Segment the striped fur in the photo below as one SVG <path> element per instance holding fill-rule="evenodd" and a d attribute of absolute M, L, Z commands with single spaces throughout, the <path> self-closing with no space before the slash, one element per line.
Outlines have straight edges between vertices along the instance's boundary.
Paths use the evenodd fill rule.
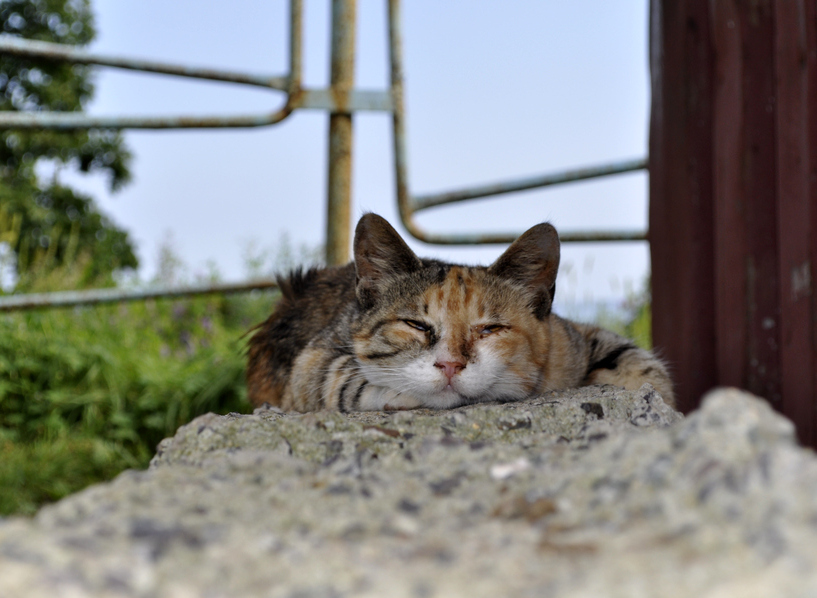
<path fill-rule="evenodd" d="M 523 235 L 490 267 L 471 267 L 418 258 L 385 220 L 369 213 L 360 220 L 355 235 L 355 262 L 342 267 L 297 271 L 280 281 L 283 296 L 270 318 L 260 325 L 250 341 L 247 376 L 250 401 L 256 406 L 266 403 L 288 410 L 307 411 L 330 409 L 343 411 L 445 408 L 485 401 L 516 401 L 550 390 L 594 384 L 613 384 L 634 390 L 649 381 L 671 406 L 674 402 L 671 382 L 664 364 L 650 352 L 609 331 L 560 318 L 551 311 L 559 260 L 559 241 L 555 229 L 549 224 L 537 225 Z"/>

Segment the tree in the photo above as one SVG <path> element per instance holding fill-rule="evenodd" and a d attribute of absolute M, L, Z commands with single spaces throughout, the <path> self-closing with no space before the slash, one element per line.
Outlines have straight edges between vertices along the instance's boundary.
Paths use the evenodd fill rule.
<path fill-rule="evenodd" d="M 47 258 L 49 267 L 66 263 L 79 255 L 87 257 L 84 283 L 98 283 L 118 269 L 139 266 L 128 234 L 98 211 L 92 199 L 59 182 L 59 171 L 64 168 L 75 168 L 82 172 L 101 172 L 107 174 L 111 191 L 117 190 L 129 180 L 130 155 L 119 132 L 102 130 L 65 132 L 64 131 L 0 131 L 0 224 L 7 222 L 5 238 L 13 250 L 18 274 L 22 277 Z M 94 93 L 90 66 L 0 55 L 0 110 L 53 111 L 82 111 Z M 3 34 L 36 40 L 79 45 L 88 44 L 95 36 L 90 0 L 0 0 L 0 24 Z M 40 180 L 37 169 L 47 163 L 55 173 L 49 180 Z"/>

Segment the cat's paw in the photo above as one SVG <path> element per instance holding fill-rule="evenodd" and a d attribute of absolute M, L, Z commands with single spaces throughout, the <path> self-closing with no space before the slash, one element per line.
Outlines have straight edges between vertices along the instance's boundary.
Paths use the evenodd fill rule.
<path fill-rule="evenodd" d="M 386 403 L 383 407 L 383 411 L 404 411 L 419 408 L 412 406 L 412 407 L 401 405 L 394 406 L 390 403 Z"/>
<path fill-rule="evenodd" d="M 369 386 L 360 398 L 360 411 L 374 411 L 378 410 L 389 411 L 400 411 L 420 408 L 425 406 L 419 400 L 414 397 L 403 393 L 399 393 L 389 388 L 373 386 Z"/>

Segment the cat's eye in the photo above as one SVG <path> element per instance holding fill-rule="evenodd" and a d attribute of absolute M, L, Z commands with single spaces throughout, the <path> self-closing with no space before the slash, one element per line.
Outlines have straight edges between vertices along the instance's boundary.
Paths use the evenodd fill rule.
<path fill-rule="evenodd" d="M 485 326 L 480 329 L 480 334 L 487 335 L 495 333 L 508 327 L 497 324 L 494 324 Z"/>
<path fill-rule="evenodd" d="M 406 319 L 402 321 L 409 326 L 419 331 L 426 332 L 430 330 L 429 326 L 423 323 L 418 321 Z"/>

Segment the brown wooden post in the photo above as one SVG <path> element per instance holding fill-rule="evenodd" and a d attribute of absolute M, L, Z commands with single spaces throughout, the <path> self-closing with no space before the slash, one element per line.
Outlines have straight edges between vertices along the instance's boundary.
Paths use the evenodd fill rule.
<path fill-rule="evenodd" d="M 650 220 L 655 344 L 669 360 L 677 379 L 680 405 L 687 410 L 696 406 L 703 392 L 716 385 L 739 386 L 765 398 L 796 423 L 802 442 L 817 445 L 817 323 L 811 275 L 817 254 L 817 8 L 812 0 L 651 0 L 651 65 L 653 77 L 653 107 L 651 135 Z"/>

